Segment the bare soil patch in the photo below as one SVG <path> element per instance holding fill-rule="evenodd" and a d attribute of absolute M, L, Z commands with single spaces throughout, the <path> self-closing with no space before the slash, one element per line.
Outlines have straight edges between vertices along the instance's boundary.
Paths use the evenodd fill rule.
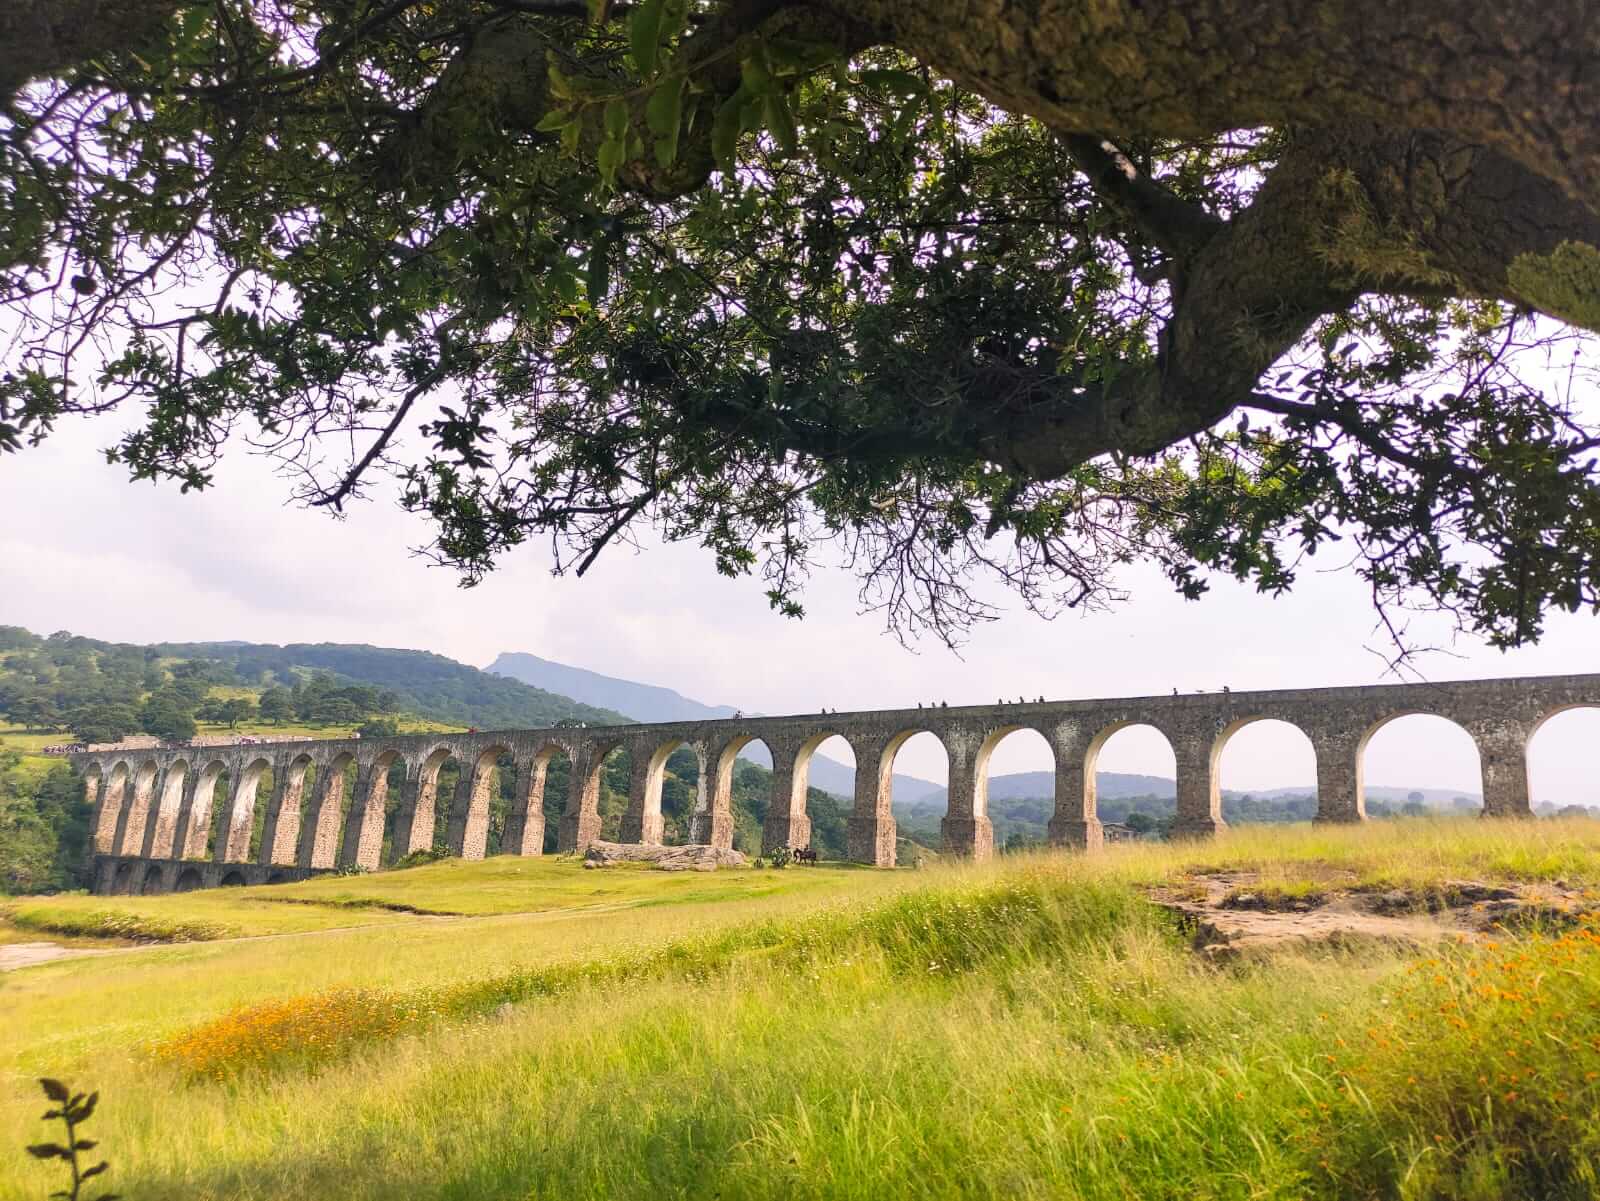
<path fill-rule="evenodd" d="M 1353 872 L 1345 879 L 1328 878 L 1305 884 L 1262 880 L 1257 872 L 1198 873 L 1151 891 L 1153 901 L 1180 917 L 1198 952 L 1213 960 L 1224 961 L 1319 944 L 1332 946 L 1397 945 L 1420 950 L 1443 939 L 1479 939 L 1512 929 L 1567 927 L 1584 914 L 1600 910 L 1592 891 L 1569 887 L 1562 882 L 1531 884 L 1459 880 L 1422 888 L 1381 888 L 1357 885 Z"/>

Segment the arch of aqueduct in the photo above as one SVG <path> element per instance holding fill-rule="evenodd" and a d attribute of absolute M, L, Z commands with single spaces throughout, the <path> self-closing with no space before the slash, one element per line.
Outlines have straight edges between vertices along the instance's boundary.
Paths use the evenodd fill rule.
<path fill-rule="evenodd" d="M 731 777 L 739 749 L 759 738 L 773 755 L 772 792 L 763 834 L 763 848 L 808 846 L 811 826 L 805 810 L 809 757 L 828 737 L 843 736 L 856 754 L 856 785 L 848 827 L 849 856 L 880 867 L 896 862 L 890 782 L 895 753 L 907 739 L 926 730 L 941 739 L 949 757 L 949 804 L 941 829 L 947 851 L 983 858 L 994 850 L 987 804 L 988 758 L 1003 737 L 1018 730 L 1034 729 L 1046 739 L 1055 759 L 1055 809 L 1048 828 L 1054 843 L 1092 849 L 1101 844 L 1094 783 L 1098 750 L 1116 730 L 1139 723 L 1156 727 L 1170 742 L 1176 763 L 1177 833 L 1199 837 L 1221 828 L 1218 762 L 1228 738 L 1251 721 L 1279 719 L 1304 731 L 1315 751 L 1319 822 L 1363 821 L 1361 754 L 1372 734 L 1394 718 L 1419 713 L 1448 717 L 1468 732 L 1479 750 L 1485 817 L 1530 815 L 1526 748 L 1541 723 L 1567 708 L 1600 705 L 1600 674 L 1450 682 L 742 718 L 701 722 L 92 752 L 72 755 L 95 807 L 96 892 L 163 892 L 200 886 L 293 879 L 338 866 L 384 867 L 385 812 L 393 808 L 387 863 L 432 845 L 438 806 L 448 805 L 449 852 L 473 860 L 487 851 L 492 770 L 505 757 L 514 764 L 516 792 L 500 843 L 502 854 L 539 855 L 545 843 L 544 793 L 548 765 L 557 753 L 570 760 L 571 780 L 557 835 L 558 850 L 581 850 L 600 834 L 599 787 L 603 761 L 618 746 L 629 750 L 633 776 L 622 841 L 654 844 L 662 839 L 661 787 L 666 757 L 681 745 L 693 751 L 701 769 L 690 840 L 732 846 Z M 438 796 L 439 770 L 451 758 L 460 766 L 454 797 Z M 256 805 L 267 806 L 259 853 L 249 862 Z M 227 814 L 209 855 L 214 806 Z M 395 806 L 388 794 L 397 763 L 404 774 Z M 258 787 L 270 768 L 270 796 Z"/>

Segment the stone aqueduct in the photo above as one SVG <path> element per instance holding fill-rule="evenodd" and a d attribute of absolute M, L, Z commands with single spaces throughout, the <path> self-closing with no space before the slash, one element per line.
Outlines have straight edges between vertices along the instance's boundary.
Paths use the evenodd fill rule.
<path fill-rule="evenodd" d="M 404 776 L 388 839 L 388 863 L 433 844 L 437 805 L 449 805 L 449 851 L 471 860 L 487 852 L 491 771 L 507 756 L 514 764 L 516 793 L 500 843 L 502 854 L 539 855 L 545 844 L 544 792 L 548 765 L 558 752 L 571 762 L 570 784 L 555 843 L 560 851 L 580 850 L 600 835 L 599 778 L 606 755 L 623 746 L 631 753 L 631 790 L 620 837 L 626 842 L 662 841 L 661 785 L 667 757 L 680 746 L 692 749 L 701 769 L 690 840 L 728 847 L 732 842 L 731 778 L 738 751 L 759 738 L 773 755 L 772 794 L 763 834 L 764 848 L 808 846 L 807 775 L 811 754 L 831 736 L 844 736 L 856 755 L 855 796 L 848 824 L 849 858 L 881 867 L 895 864 L 895 821 L 890 808 L 894 754 L 907 739 L 926 730 L 942 740 L 949 758 L 949 801 L 941 832 L 947 851 L 983 858 L 994 850 L 987 804 L 988 760 L 1002 737 L 1019 730 L 1034 729 L 1046 739 L 1055 759 L 1055 809 L 1049 828 L 1052 842 L 1086 849 L 1101 845 L 1094 784 L 1098 750 L 1113 733 L 1129 725 L 1151 725 L 1167 736 L 1176 762 L 1177 833 L 1199 837 L 1221 828 L 1218 761 L 1229 736 L 1254 721 L 1276 718 L 1305 732 L 1315 750 L 1319 822 L 1363 821 L 1362 750 L 1381 725 L 1420 712 L 1450 718 L 1469 733 L 1479 749 L 1485 817 L 1530 815 L 1526 747 L 1540 723 L 1567 708 L 1600 705 L 1600 674 L 1439 683 L 1245 692 L 732 719 L 700 722 L 90 752 L 72 756 L 94 802 L 95 892 L 163 892 L 211 885 L 295 879 L 339 866 L 384 867 L 385 819 L 395 764 Z M 454 797 L 438 796 L 439 768 L 452 757 L 460 767 Z M 259 852 L 249 861 L 256 805 L 267 805 Z M 227 814 L 208 856 L 214 805 Z M 256 795 L 270 768 L 271 795 Z M 215 796 L 226 772 L 229 795 Z"/>

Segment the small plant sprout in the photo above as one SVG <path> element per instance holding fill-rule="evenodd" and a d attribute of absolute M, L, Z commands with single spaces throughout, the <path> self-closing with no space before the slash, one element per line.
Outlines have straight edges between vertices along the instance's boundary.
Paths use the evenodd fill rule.
<path fill-rule="evenodd" d="M 91 1150 L 97 1145 L 94 1140 L 79 1138 L 76 1131 L 94 1113 L 99 1093 L 74 1094 L 58 1080 L 44 1078 L 39 1082 L 48 1099 L 59 1107 L 47 1110 L 41 1117 L 46 1121 L 61 1119 L 66 1127 L 66 1144 L 44 1143 L 27 1146 L 29 1154 L 40 1159 L 60 1159 L 67 1163 L 72 1173 L 71 1188 L 50 1193 L 51 1201 L 81 1201 L 84 1182 L 105 1172 L 109 1166 L 105 1160 L 84 1169 L 80 1164 L 79 1153 Z M 103 1193 L 82 1201 L 118 1201 L 118 1194 Z"/>

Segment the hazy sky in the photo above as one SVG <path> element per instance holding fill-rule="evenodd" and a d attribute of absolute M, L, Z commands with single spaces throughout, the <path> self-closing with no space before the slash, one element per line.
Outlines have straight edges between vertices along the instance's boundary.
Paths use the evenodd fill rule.
<path fill-rule="evenodd" d="M 1180 600 L 1155 572 L 1129 571 L 1124 582 L 1135 599 L 1109 613 L 1042 621 L 1018 610 L 978 632 L 959 658 L 932 641 L 909 651 L 885 634 L 878 616 L 858 614 L 855 583 L 841 571 L 814 578 L 803 622 L 772 615 L 759 581 L 719 578 L 705 552 L 685 546 L 608 553 L 585 579 L 551 578 L 543 550 L 525 549 L 473 591 L 408 552 L 426 539 L 421 523 L 382 502 L 358 505 L 344 521 L 286 506 L 287 490 L 262 461 L 240 454 L 229 461 L 217 489 L 184 497 L 171 485 L 134 484 L 97 454 L 127 420 L 114 415 L 97 423 L 71 422 L 41 447 L 0 458 L 0 622 L 122 641 L 241 639 L 260 642 L 357 642 L 430 650 L 482 667 L 502 651 L 524 651 L 620 677 L 669 686 L 695 699 L 769 713 L 914 705 L 919 701 L 986 703 L 1017 696 L 1067 698 L 1168 693 L 1172 690 L 1296 687 L 1385 682 L 1384 661 L 1364 648 L 1381 645 L 1362 583 L 1331 561 L 1288 598 L 1266 598 L 1222 580 L 1198 604 Z M 1381 731 L 1368 750 L 1368 783 L 1477 789 L 1477 757 L 1464 733 L 1443 721 L 1409 717 Z M 1420 665 L 1429 679 L 1600 671 L 1600 618 L 1557 616 L 1542 645 L 1506 655 L 1466 641 Z M 1600 804 L 1600 710 L 1561 715 L 1542 730 L 1533 747 L 1534 798 Z M 1311 749 L 1295 732 L 1265 722 L 1239 733 L 1223 757 L 1223 786 L 1256 789 L 1313 781 Z M 1107 743 L 1102 768 L 1170 775 L 1172 755 L 1158 735 L 1130 729 Z M 929 735 L 907 744 L 896 767 L 941 782 L 944 754 Z M 1047 768 L 1045 745 L 1020 735 L 1007 740 L 995 759 L 999 771 Z"/>

